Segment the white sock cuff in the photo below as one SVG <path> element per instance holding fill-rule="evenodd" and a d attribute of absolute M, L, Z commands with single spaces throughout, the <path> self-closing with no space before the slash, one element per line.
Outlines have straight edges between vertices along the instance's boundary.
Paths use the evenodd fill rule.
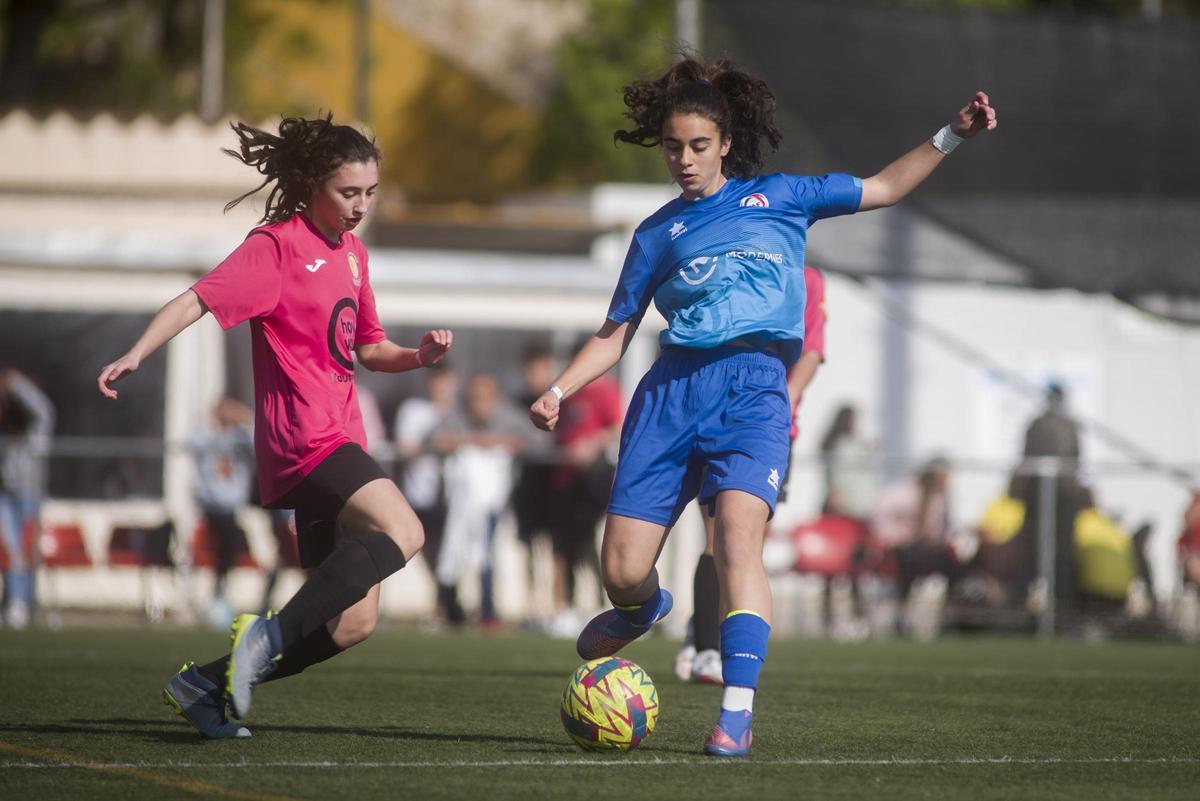
<path fill-rule="evenodd" d="M 734 711 L 753 711 L 753 703 L 756 690 L 753 688 L 727 685 L 724 689 L 721 707 L 725 710 Z"/>

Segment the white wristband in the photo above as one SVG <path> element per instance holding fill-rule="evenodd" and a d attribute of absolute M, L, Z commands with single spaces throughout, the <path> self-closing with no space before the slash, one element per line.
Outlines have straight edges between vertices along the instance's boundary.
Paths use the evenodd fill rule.
<path fill-rule="evenodd" d="M 949 155 L 964 139 L 952 131 L 950 126 L 946 125 L 933 136 L 930 141 L 933 146 L 945 155 Z"/>
<path fill-rule="evenodd" d="M 563 390 L 556 385 L 551 385 L 546 391 L 554 394 L 557 400 L 560 401 L 564 398 L 564 394 Z"/>
<path fill-rule="evenodd" d="M 419 346 L 414 352 L 415 358 L 418 365 L 423 368 L 426 366 L 422 358 Z"/>

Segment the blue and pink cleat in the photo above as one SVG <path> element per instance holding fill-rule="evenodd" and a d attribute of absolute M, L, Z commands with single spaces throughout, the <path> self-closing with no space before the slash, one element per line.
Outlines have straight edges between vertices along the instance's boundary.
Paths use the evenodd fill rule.
<path fill-rule="evenodd" d="M 718 720 L 704 745 L 704 753 L 713 756 L 731 757 L 748 755 L 752 740 L 751 726 L 753 714 L 748 710 L 733 711 L 722 709 Z"/>
<path fill-rule="evenodd" d="M 621 649 L 650 630 L 654 624 L 668 615 L 673 606 L 673 598 L 667 590 L 661 588 L 657 607 L 646 624 L 637 624 L 628 620 L 616 609 L 611 609 L 596 615 L 584 628 L 577 639 L 577 652 L 585 661 L 614 655 Z"/>

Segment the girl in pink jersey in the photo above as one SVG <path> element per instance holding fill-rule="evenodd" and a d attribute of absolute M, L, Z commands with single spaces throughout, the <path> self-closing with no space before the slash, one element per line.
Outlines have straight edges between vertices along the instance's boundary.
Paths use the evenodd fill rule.
<path fill-rule="evenodd" d="M 400 373 L 439 362 L 453 344 L 450 330 L 429 330 L 414 349 L 388 341 L 377 315 L 365 247 L 352 233 L 372 205 L 378 184 L 380 154 L 373 142 L 352 127 L 334 124 L 330 115 L 316 119 L 285 118 L 276 135 L 241 123 L 234 125 L 240 149 L 225 151 L 263 174 L 264 182 L 226 207 L 270 186 L 263 221 L 225 261 L 158 312 L 129 352 L 102 370 L 97 381 L 102 395 L 117 398 L 111 384 L 135 371 L 144 358 L 209 311 L 224 329 L 250 321 L 255 379 L 255 446 L 261 495 L 268 508 L 295 509 L 300 558 L 310 577 L 276 616 L 239 615 L 234 624 L 231 654 L 206 665 L 187 664 L 164 687 L 164 700 L 210 738 L 247 737 L 250 731 L 226 719 L 227 696 L 237 718 L 248 713 L 253 688 L 259 683 L 295 674 L 367 638 L 376 624 L 380 581 L 404 566 L 423 545 L 423 528 L 400 491 L 367 452 L 354 381 L 354 358 L 368 369 Z"/>

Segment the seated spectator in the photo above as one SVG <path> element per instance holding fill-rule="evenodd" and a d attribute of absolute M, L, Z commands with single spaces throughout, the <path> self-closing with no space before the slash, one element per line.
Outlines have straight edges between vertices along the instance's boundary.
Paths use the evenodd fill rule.
<path fill-rule="evenodd" d="M 959 576 L 962 568 L 951 545 L 951 530 L 948 497 L 950 466 L 946 459 L 938 457 L 930 460 L 915 477 L 898 482 L 884 489 L 878 497 L 871 519 L 871 533 L 886 557 L 880 571 L 894 573 L 898 598 L 902 604 L 907 602 L 916 579 L 939 574 L 951 582 Z M 933 629 L 931 621 L 915 621 L 924 629 Z"/>

